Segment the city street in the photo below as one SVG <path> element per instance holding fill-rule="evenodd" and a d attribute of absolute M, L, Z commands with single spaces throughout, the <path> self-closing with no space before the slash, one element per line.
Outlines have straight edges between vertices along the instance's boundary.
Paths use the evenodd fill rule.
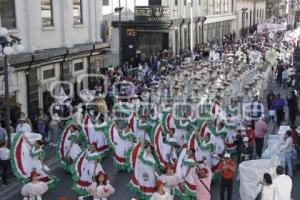
<path fill-rule="evenodd" d="M 224 191 L 233 186 L 232 200 L 255 200 L 257 181 L 264 174 L 260 183 L 269 191 L 262 194 L 266 200 L 300 200 L 300 164 L 296 158 L 300 143 L 300 104 L 300 0 L 118 0 L 0 0 L 0 200 L 77 200 L 80 193 L 90 194 L 82 200 L 159 200 L 164 199 L 173 200 L 224 200 Z M 288 183 L 279 186 L 270 179 L 277 177 Z M 215 181 L 210 171 L 217 172 L 220 177 Z M 293 185 L 291 198 L 290 193 L 290 177 L 292 177 Z M 245 161 L 239 170 L 235 162 Z M 133 168 L 132 172 L 124 172 L 129 166 Z M 280 163 L 287 164 L 281 170 Z M 110 150 L 109 156 L 102 158 Z M 255 158 L 265 158 L 262 162 Z"/>
<path fill-rule="evenodd" d="M 131 177 L 132 173 L 118 172 L 115 168 L 113 164 L 112 155 L 102 161 L 102 165 L 105 171 L 108 175 L 110 179 L 112 185 L 115 187 L 116 191 L 110 198 L 112 200 L 129 200 L 134 197 L 132 192 L 128 189 L 127 184 Z M 46 200 L 55 200 L 62 196 L 66 197 L 67 200 L 74 200 L 78 198 L 78 194 L 74 191 L 70 189 L 73 183 L 70 173 L 67 172 L 59 166 L 59 163 L 52 160 L 53 163 L 51 167 L 53 174 L 57 176 L 61 181 L 58 186 L 54 189 L 49 190 L 46 194 L 43 199 Z M 20 185 L 16 186 L 12 192 L 5 194 L 5 187 L 0 187 L 0 194 L 1 200 L 17 200 L 22 199 L 20 192 Z M 300 190 L 296 189 L 300 186 L 300 170 L 296 168 L 295 172 L 295 176 L 293 179 L 293 196 L 294 200 L 297 200 L 296 197 L 300 196 Z M 212 196 L 212 200 L 220 200 L 219 193 L 219 182 L 215 182 L 212 186 L 212 190 L 211 192 Z M 234 189 L 233 193 L 234 195 L 233 200 L 240 200 L 239 191 L 239 184 L 238 179 L 234 184 Z M 275 86 L 273 88 L 274 93 L 278 93 L 280 92 L 283 96 L 287 95 L 287 91 Z M 55 155 L 55 150 L 51 147 L 47 150 L 49 159 Z M 274 128 L 274 124 L 269 124 L 269 133 L 276 133 L 277 129 L 278 128 Z M 297 124 L 300 124 L 300 115 L 297 119 Z"/>
<path fill-rule="evenodd" d="M 105 170 L 108 174 L 111 180 L 112 185 L 114 186 L 116 190 L 115 194 L 112 195 L 110 199 L 113 200 L 130 200 L 133 196 L 132 192 L 128 188 L 126 185 L 130 179 L 131 175 L 130 173 L 124 173 L 116 172 L 112 163 L 112 159 L 107 158 L 103 162 L 103 166 Z M 58 200 L 58 197 L 65 196 L 67 200 L 76 200 L 78 196 L 73 190 L 70 190 L 73 182 L 71 177 L 69 173 L 55 165 L 53 172 L 56 176 L 60 178 L 61 182 L 59 184 L 55 189 L 49 190 L 46 194 L 43 199 L 46 200 Z M 299 188 L 300 184 L 300 171 L 298 170 L 294 179 L 293 180 L 293 196 L 294 200 L 297 200 L 300 194 L 300 191 L 296 188 Z M 20 194 L 20 186 L 13 192 L 17 192 L 15 195 L 7 194 L 7 198 L 5 197 L 1 198 L 1 200 L 20 200 L 23 198 Z M 220 200 L 219 193 L 219 183 L 214 183 L 212 191 L 212 200 Z M 233 191 L 234 196 L 233 200 L 239 200 L 239 195 L 238 182 L 235 182 L 234 189 L 234 193 Z M 3 185 L 0 189 L 0 195 L 3 188 Z"/>

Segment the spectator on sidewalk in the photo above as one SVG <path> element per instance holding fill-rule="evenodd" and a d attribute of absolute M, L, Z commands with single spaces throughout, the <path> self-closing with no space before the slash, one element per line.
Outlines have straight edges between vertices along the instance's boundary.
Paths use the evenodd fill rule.
<path fill-rule="evenodd" d="M 295 126 L 290 126 L 290 127 L 292 134 L 293 141 L 294 147 L 297 153 L 297 168 L 300 168 L 300 136 L 298 132 L 297 131 L 297 127 Z"/>
<path fill-rule="evenodd" d="M 202 200 L 211 200 L 211 189 L 212 173 L 211 169 L 203 164 L 198 164 L 195 171 L 193 174 L 193 178 L 195 182 L 196 186 L 196 193 L 197 199 Z"/>
<path fill-rule="evenodd" d="M 275 187 L 272 181 L 272 178 L 270 174 L 269 173 L 265 173 L 263 176 L 263 180 L 258 182 L 259 186 L 260 184 L 262 189 L 261 188 L 262 193 L 261 194 L 261 199 L 259 200 L 274 200 L 275 192 Z"/>
<path fill-rule="evenodd" d="M 6 141 L 0 140 L 0 169 L 2 169 L 2 173 L 1 177 L 2 181 L 2 185 L 7 186 L 8 184 L 7 177 L 8 179 L 8 172 L 10 164 L 10 152 L 6 145 Z"/>
<path fill-rule="evenodd" d="M 57 112 L 54 112 L 51 116 L 51 120 L 49 124 L 49 126 L 50 146 L 57 146 L 58 137 L 60 130 L 60 124 L 61 122 L 60 117 L 59 117 Z"/>
<path fill-rule="evenodd" d="M 251 146 L 248 144 L 249 140 L 249 139 L 246 135 L 243 139 L 243 145 L 241 151 L 241 156 L 240 160 L 241 162 L 251 160 L 253 157 L 253 146 Z"/>
<path fill-rule="evenodd" d="M 275 95 L 271 89 L 267 96 L 267 104 L 268 110 L 270 110 L 272 105 L 273 100 L 275 99 Z"/>
<path fill-rule="evenodd" d="M 288 174 L 292 179 L 293 175 L 292 160 L 292 158 L 294 145 L 293 144 L 292 132 L 291 131 L 287 131 L 284 136 L 284 144 L 280 147 L 280 151 L 284 153 L 285 162 L 288 168 Z"/>
<path fill-rule="evenodd" d="M 121 68 L 124 77 L 127 77 L 129 74 L 129 66 L 128 62 L 125 62 L 122 66 L 122 70 Z"/>
<path fill-rule="evenodd" d="M 20 117 L 18 121 L 17 127 L 16 128 L 16 132 L 27 132 L 31 133 L 32 131 L 32 126 L 30 120 L 31 119 L 26 118 L 26 117 L 25 113 L 21 112 Z"/>
<path fill-rule="evenodd" d="M 6 143 L 7 141 L 7 133 L 6 129 L 2 127 L 2 121 L 3 119 L 0 115 L 0 143 L 2 141 Z"/>
<path fill-rule="evenodd" d="M 277 86 L 279 86 L 279 88 L 282 84 L 282 74 L 284 70 L 284 68 L 282 63 L 278 58 L 278 64 L 275 72 L 277 75 Z"/>
<path fill-rule="evenodd" d="M 151 69 L 153 72 L 154 73 L 156 74 L 158 69 L 158 58 L 155 53 L 152 53 L 152 55 L 149 60 L 149 64 Z"/>
<path fill-rule="evenodd" d="M 273 101 L 272 104 L 272 110 L 273 108 L 276 112 L 277 122 L 278 127 L 280 126 L 282 121 L 283 121 L 285 116 L 284 109 L 285 104 L 286 104 L 284 99 L 282 99 L 280 95 L 279 93 Z"/>
<path fill-rule="evenodd" d="M 225 200 L 225 193 L 227 190 L 227 200 L 231 200 L 232 196 L 233 184 L 233 180 L 235 176 L 236 170 L 236 163 L 230 158 L 230 154 L 228 153 L 227 152 L 224 156 L 224 160 L 220 162 L 218 170 L 220 172 L 221 178 L 220 194 L 220 198 L 221 200 Z"/>
<path fill-rule="evenodd" d="M 243 143 L 243 138 L 242 129 L 238 129 L 240 130 L 237 130 L 237 133 L 235 142 L 234 142 L 236 146 L 237 158 L 237 163 L 239 164 L 240 162 L 241 154 Z"/>
<path fill-rule="evenodd" d="M 289 111 L 289 115 L 290 125 L 295 125 L 296 117 L 298 113 L 298 100 L 296 95 L 294 91 L 291 91 L 291 95 L 288 99 L 287 97 L 287 103 Z"/>
<path fill-rule="evenodd" d="M 19 121 L 22 111 L 22 104 L 20 103 L 16 103 L 16 106 L 15 107 L 11 109 L 10 114 L 11 125 L 14 127 L 15 130 L 18 123 L 18 119 Z"/>
<path fill-rule="evenodd" d="M 249 139 L 248 144 L 254 148 L 255 141 L 256 135 L 255 131 L 251 124 L 248 124 L 246 128 L 246 132 L 245 137 L 246 135 Z"/>
<path fill-rule="evenodd" d="M 78 106 L 75 106 L 73 110 L 73 113 L 71 119 L 72 117 L 72 123 L 77 126 L 80 125 L 83 120 L 83 116 L 82 112 L 83 112 L 82 108 Z"/>
<path fill-rule="evenodd" d="M 274 180 L 275 192 L 275 196 L 274 200 L 289 200 L 291 199 L 292 185 L 292 179 L 288 176 L 284 174 L 284 167 L 282 166 L 277 166 L 276 171 L 277 176 Z"/>
<path fill-rule="evenodd" d="M 253 127 L 255 126 L 255 122 L 262 116 L 263 112 L 263 107 L 264 107 L 260 100 L 259 99 L 258 95 L 255 95 L 250 105 L 250 114 L 249 112 L 251 121 Z"/>
<path fill-rule="evenodd" d="M 38 133 L 40 133 L 44 139 L 45 138 L 47 137 L 46 132 L 46 128 L 48 120 L 48 118 L 46 114 L 44 112 L 42 108 L 39 108 L 38 112 L 35 118 L 35 123 L 36 121 Z"/>
<path fill-rule="evenodd" d="M 288 74 L 287 69 L 284 69 L 283 73 L 282 71 L 282 81 L 283 89 L 286 89 L 287 87 L 288 78 L 289 78 Z"/>
<path fill-rule="evenodd" d="M 255 132 L 256 136 L 255 139 L 256 149 L 256 153 L 259 159 L 260 158 L 261 158 L 264 142 L 264 139 L 268 131 L 268 125 L 265 117 L 262 117 L 256 122 L 255 127 Z"/>

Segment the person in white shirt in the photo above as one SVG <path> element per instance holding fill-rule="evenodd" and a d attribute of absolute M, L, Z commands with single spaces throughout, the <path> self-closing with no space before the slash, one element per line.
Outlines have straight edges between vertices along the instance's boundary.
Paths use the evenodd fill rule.
<path fill-rule="evenodd" d="M 7 179 L 8 175 L 9 164 L 10 162 L 10 158 L 9 156 L 10 152 L 6 145 L 6 141 L 0 140 L 0 168 L 2 169 L 2 173 L 1 177 L 2 181 L 2 185 L 6 186 L 7 185 L 8 185 Z"/>
<path fill-rule="evenodd" d="M 284 153 L 285 162 L 287 163 L 288 169 L 288 175 L 291 177 L 293 177 L 292 160 L 293 147 L 293 143 L 292 132 L 288 130 L 284 136 L 284 140 L 285 140 L 284 144 L 280 147 L 280 151 Z"/>
<path fill-rule="evenodd" d="M 261 187 L 261 199 L 259 200 L 274 200 L 275 196 L 275 187 L 272 181 L 272 178 L 270 174 L 269 173 L 265 173 L 263 177 L 263 180 L 258 183 Z"/>
<path fill-rule="evenodd" d="M 289 200 L 291 199 L 292 183 L 292 179 L 288 176 L 284 174 L 284 167 L 282 166 L 277 166 L 276 170 L 277 176 L 274 180 L 275 192 L 275 196 L 274 200 Z"/>
<path fill-rule="evenodd" d="M 82 109 L 78 106 L 77 105 L 74 109 L 74 114 L 72 116 L 72 123 L 75 125 L 81 125 L 83 120 L 83 118 Z"/>
<path fill-rule="evenodd" d="M 31 125 L 30 124 L 27 120 L 25 116 L 25 114 L 21 113 L 21 115 L 19 121 L 19 122 L 16 128 L 16 132 L 26 132 L 31 133 L 32 131 Z"/>
<path fill-rule="evenodd" d="M 51 120 L 49 124 L 49 131 L 50 141 L 49 141 L 51 146 L 57 146 L 58 138 L 60 129 L 60 125 L 61 121 L 59 116 L 57 112 L 54 112 L 51 116 Z"/>

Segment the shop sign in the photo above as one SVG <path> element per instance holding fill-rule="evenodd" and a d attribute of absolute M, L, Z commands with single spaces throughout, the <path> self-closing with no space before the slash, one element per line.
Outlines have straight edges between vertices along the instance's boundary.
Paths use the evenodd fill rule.
<path fill-rule="evenodd" d="M 135 21 L 140 22 L 165 22 L 171 19 L 171 12 L 170 7 L 162 6 L 136 6 L 135 9 Z"/>

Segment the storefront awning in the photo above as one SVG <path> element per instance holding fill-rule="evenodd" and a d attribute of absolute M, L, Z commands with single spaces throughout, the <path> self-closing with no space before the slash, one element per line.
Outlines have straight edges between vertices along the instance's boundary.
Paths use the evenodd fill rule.
<path fill-rule="evenodd" d="M 169 30 L 155 30 L 141 29 L 136 29 L 137 32 L 155 32 L 164 33 L 168 33 L 171 31 Z"/>
<path fill-rule="evenodd" d="M 218 22 L 227 21 L 236 19 L 236 15 L 234 14 L 219 14 L 217 15 L 208 15 L 206 16 L 207 18 L 205 22 L 204 23 L 204 24 L 208 24 Z"/>

